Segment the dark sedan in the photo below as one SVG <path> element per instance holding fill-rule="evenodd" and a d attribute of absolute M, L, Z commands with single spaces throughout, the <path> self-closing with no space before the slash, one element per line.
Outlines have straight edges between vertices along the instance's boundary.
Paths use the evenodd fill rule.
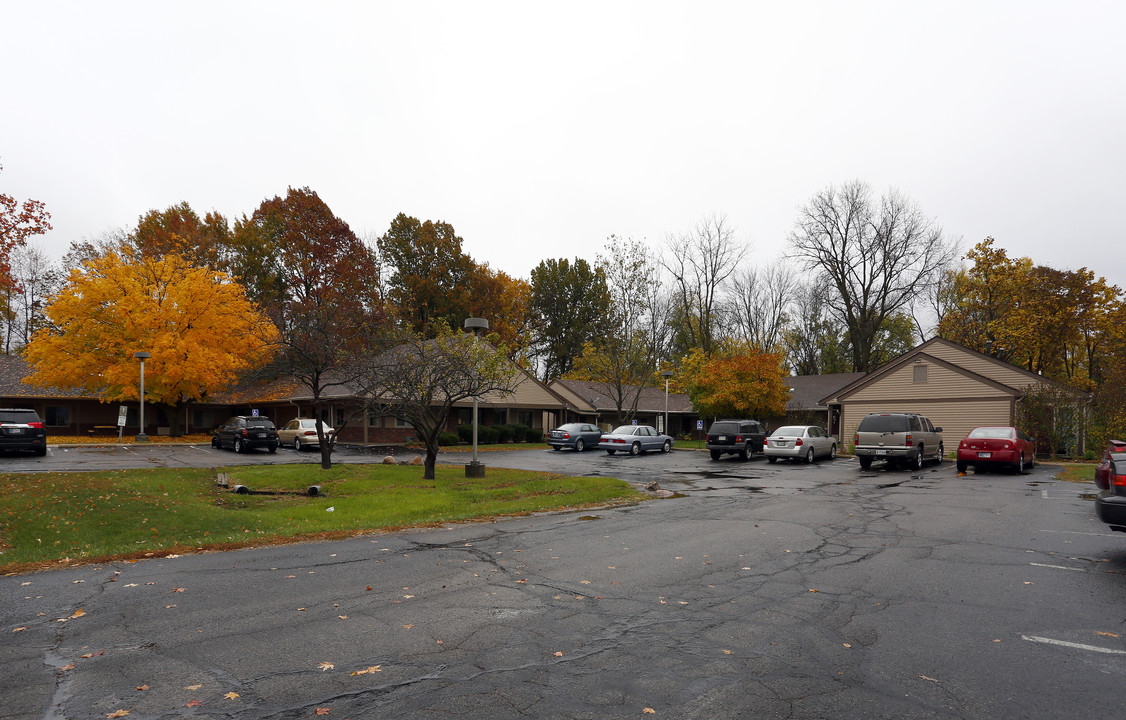
<path fill-rule="evenodd" d="M 608 454 L 612 455 L 619 451 L 634 455 L 651 450 L 659 450 L 665 453 L 671 452 L 674 438 L 659 433 L 652 426 L 644 425 L 628 425 L 620 426 L 609 433 L 603 434 L 598 448 L 606 450 Z"/>
<path fill-rule="evenodd" d="M 564 448 L 571 448 L 579 452 L 589 448 L 597 447 L 602 436 L 602 432 L 597 426 L 587 423 L 568 423 L 550 431 L 547 441 L 554 451 L 558 451 Z"/>
<path fill-rule="evenodd" d="M 1107 524 L 1113 530 L 1126 532 L 1126 453 L 1111 453 L 1107 461 L 1109 471 L 1106 476 L 1108 484 L 1106 488 L 1099 491 L 1095 500 L 1096 514 L 1101 521 Z"/>

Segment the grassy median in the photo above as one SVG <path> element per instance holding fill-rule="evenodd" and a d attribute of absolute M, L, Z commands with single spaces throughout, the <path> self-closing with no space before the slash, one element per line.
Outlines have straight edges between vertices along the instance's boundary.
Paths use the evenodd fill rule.
<path fill-rule="evenodd" d="M 70 563 L 94 562 L 352 536 L 356 534 L 636 500 L 643 497 L 624 481 L 608 478 L 566 477 L 547 473 L 489 468 L 485 479 L 466 479 L 463 466 L 438 466 L 435 481 L 423 480 L 421 467 L 390 465 L 338 465 L 327 471 L 306 464 L 187 470 L 130 470 L 78 473 L 0 474 L 0 572 L 22 572 Z M 243 484 L 250 492 L 242 495 L 216 485 L 217 472 L 226 472 L 230 489 Z M 306 494 L 311 485 L 321 486 L 317 497 Z"/>

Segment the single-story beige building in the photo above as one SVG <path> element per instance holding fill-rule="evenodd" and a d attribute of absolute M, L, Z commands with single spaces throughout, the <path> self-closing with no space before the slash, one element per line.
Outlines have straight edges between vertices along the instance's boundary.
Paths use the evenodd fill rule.
<path fill-rule="evenodd" d="M 1057 382 L 947 340 L 934 338 L 820 399 L 827 413 L 839 412 L 840 421 L 838 438 L 843 446 L 851 445 L 859 422 L 867 414 L 877 412 L 916 412 L 929 418 L 934 425 L 942 427 L 946 453 L 952 452 L 971 429 L 983 425 L 1013 425 L 1018 405 L 1030 387 L 1038 384 L 1066 388 L 1081 404 L 1090 397 Z M 1082 452 L 1083 437 L 1078 437 L 1077 444 Z"/>
<path fill-rule="evenodd" d="M 599 425 L 604 430 L 610 430 L 616 422 L 617 407 L 605 383 L 560 379 L 553 382 L 549 387 L 558 396 L 564 400 L 564 407 L 554 426 L 570 422 L 587 422 Z M 668 429 L 665 428 L 666 394 L 664 387 L 645 387 L 640 390 L 635 418 L 639 424 L 647 424 L 676 437 L 695 432 L 699 417 L 686 394 L 667 393 Z M 637 390 L 636 386 L 625 386 L 625 392 L 631 395 Z"/>

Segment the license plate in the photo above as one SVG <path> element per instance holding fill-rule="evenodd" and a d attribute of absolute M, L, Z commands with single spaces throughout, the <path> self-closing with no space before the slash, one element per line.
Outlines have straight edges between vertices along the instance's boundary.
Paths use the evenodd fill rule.
<path fill-rule="evenodd" d="M 7 435 L 19 435 L 23 434 L 23 428 L 7 428 Z"/>
<path fill-rule="evenodd" d="M 875 454 L 879 456 L 882 456 L 887 454 L 886 450 L 880 449 L 882 450 L 877 450 L 876 449 Z"/>
<path fill-rule="evenodd" d="M 787 447 L 787 442 L 785 441 L 775 441 L 774 444 L 775 447 Z"/>
<path fill-rule="evenodd" d="M 260 438 L 264 438 L 268 435 L 264 432 L 261 432 L 256 434 L 256 437 Z"/>
<path fill-rule="evenodd" d="M 978 457 L 981 458 L 990 458 L 991 456 L 991 452 L 978 452 Z"/>
<path fill-rule="evenodd" d="M 717 440 L 722 442 L 727 440 L 727 437 L 723 435 L 721 435 L 717 437 Z"/>

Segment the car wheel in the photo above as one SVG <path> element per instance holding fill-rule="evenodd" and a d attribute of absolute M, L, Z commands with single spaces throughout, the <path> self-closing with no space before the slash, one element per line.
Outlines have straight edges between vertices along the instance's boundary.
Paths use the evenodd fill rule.
<path fill-rule="evenodd" d="M 923 464 L 924 448 L 923 446 L 919 446 L 915 455 L 910 461 L 910 470 L 917 471 L 921 469 Z"/>
<path fill-rule="evenodd" d="M 746 461 L 751 453 L 749 445 L 743 447 L 743 449 L 738 452 L 740 459 Z"/>
<path fill-rule="evenodd" d="M 220 443 L 218 437 L 213 436 L 211 443 L 212 448 L 219 449 L 220 447 Z"/>
<path fill-rule="evenodd" d="M 710 451 L 710 456 L 713 461 L 719 460 L 722 455 L 721 451 L 714 450 Z"/>
<path fill-rule="evenodd" d="M 835 460 L 837 451 L 837 447 L 834 442 L 832 445 L 828 456 L 830 460 Z"/>
<path fill-rule="evenodd" d="M 270 444 L 268 447 L 268 452 L 272 454 L 276 452 L 278 448 L 278 444 Z"/>
<path fill-rule="evenodd" d="M 641 451 L 641 446 L 639 442 L 634 442 L 631 446 L 629 451 L 630 455 L 637 456 Z"/>
<path fill-rule="evenodd" d="M 613 455 L 615 454 L 616 450 L 612 449 L 608 449 L 606 452 L 609 454 L 607 455 Z"/>
<path fill-rule="evenodd" d="M 1024 474 L 1025 472 L 1024 457 L 1023 453 L 1021 453 L 1016 464 L 1015 470 L 1017 474 Z"/>
<path fill-rule="evenodd" d="M 576 440 L 575 447 L 576 452 L 583 452 L 585 448 L 585 443 L 581 438 Z"/>
<path fill-rule="evenodd" d="M 807 464 L 812 464 L 814 461 L 814 451 L 812 446 L 807 452 L 803 461 Z"/>
<path fill-rule="evenodd" d="M 557 452 L 561 450 L 561 447 L 559 446 L 552 446 L 552 450 Z"/>
<path fill-rule="evenodd" d="M 666 440 L 662 447 L 662 452 L 667 453 L 671 452 L 672 444 L 671 440 Z"/>
<path fill-rule="evenodd" d="M 944 446 L 941 442 L 938 447 L 938 452 L 936 458 L 936 464 L 940 466 L 944 459 Z"/>
<path fill-rule="evenodd" d="M 295 436 L 294 441 L 294 447 L 297 452 L 300 452 L 302 449 L 302 444 L 300 438 Z"/>
<path fill-rule="evenodd" d="M 35 449 L 35 453 L 36 455 L 41 457 L 46 456 L 47 452 L 46 446 L 42 448 L 37 448 Z"/>
<path fill-rule="evenodd" d="M 865 470 L 870 469 L 872 461 L 870 457 L 860 457 L 859 460 L 860 467 Z"/>
<path fill-rule="evenodd" d="M 232 448 L 235 453 L 239 453 L 243 452 L 243 444 L 240 438 L 235 438 L 233 442 Z"/>
<path fill-rule="evenodd" d="M 773 456 L 769 456 L 768 455 L 767 460 L 770 464 L 772 464 L 776 463 L 777 459 L 777 457 Z"/>
<path fill-rule="evenodd" d="M 968 467 L 966 463 L 959 461 L 956 464 L 956 469 L 958 473 L 963 474 L 967 472 Z"/>

